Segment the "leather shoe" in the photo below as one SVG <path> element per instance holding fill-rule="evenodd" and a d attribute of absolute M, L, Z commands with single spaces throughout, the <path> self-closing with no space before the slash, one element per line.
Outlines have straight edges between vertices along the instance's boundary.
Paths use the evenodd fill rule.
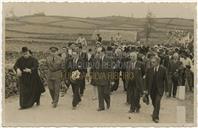
<path fill-rule="evenodd" d="M 136 109 L 136 113 L 139 113 L 140 111 L 140 109 Z"/>
<path fill-rule="evenodd" d="M 76 107 L 73 107 L 72 110 L 76 110 Z"/>
<path fill-rule="evenodd" d="M 22 107 L 20 108 L 19 109 L 19 110 L 23 110 L 26 109 Z"/>
<path fill-rule="evenodd" d="M 107 107 L 108 110 L 110 108 L 110 104 L 108 104 Z"/>
<path fill-rule="evenodd" d="M 36 104 L 38 107 L 40 105 L 40 101 L 37 101 Z"/>
<path fill-rule="evenodd" d="M 53 106 L 53 108 L 56 108 L 57 107 L 57 103 L 54 103 Z"/>
<path fill-rule="evenodd" d="M 101 108 L 97 109 L 97 111 L 101 111 L 106 110 L 104 108 Z"/>
<path fill-rule="evenodd" d="M 153 120 L 155 123 L 159 123 L 159 119 L 153 119 Z"/>
<path fill-rule="evenodd" d="M 127 112 L 132 113 L 136 112 L 134 111 L 136 110 L 131 110 L 131 109 Z"/>

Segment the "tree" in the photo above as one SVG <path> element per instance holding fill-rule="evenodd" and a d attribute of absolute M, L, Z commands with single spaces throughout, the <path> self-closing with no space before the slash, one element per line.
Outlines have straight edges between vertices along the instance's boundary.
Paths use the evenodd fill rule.
<path fill-rule="evenodd" d="M 145 24 L 144 29 L 146 40 L 147 43 L 150 36 L 151 31 L 152 33 L 152 27 L 154 22 L 154 18 L 152 17 L 154 17 L 152 13 L 152 12 L 149 11 L 146 16 L 146 20 Z"/>

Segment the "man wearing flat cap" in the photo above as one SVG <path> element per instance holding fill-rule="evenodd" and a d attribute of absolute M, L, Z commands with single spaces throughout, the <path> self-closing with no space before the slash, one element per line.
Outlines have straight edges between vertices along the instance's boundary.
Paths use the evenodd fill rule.
<path fill-rule="evenodd" d="M 61 84 L 62 77 L 62 73 L 64 68 L 64 63 L 60 56 L 59 57 L 57 53 L 58 49 L 57 47 L 50 47 L 49 50 L 50 50 L 50 54 L 47 58 L 46 60 L 48 69 L 47 80 L 48 85 L 50 94 L 51 95 L 53 107 L 56 108 L 59 100 L 59 95 Z"/>

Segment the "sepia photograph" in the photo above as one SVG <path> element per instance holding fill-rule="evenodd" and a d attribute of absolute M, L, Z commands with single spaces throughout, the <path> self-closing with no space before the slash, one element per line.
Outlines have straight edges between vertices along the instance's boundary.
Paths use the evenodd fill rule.
<path fill-rule="evenodd" d="M 2 2 L 2 45 L 3 56 L 2 107 L 2 122 L 4 127 L 29 126 L 33 127 L 42 126 L 88 126 L 93 127 L 100 126 L 153 126 L 197 126 L 197 100 L 196 77 L 196 51 L 197 3 L 148 3 L 140 2 L 134 3 L 108 2 L 104 3 L 100 2 L 84 3 L 63 2 L 59 3 L 53 2 Z"/>

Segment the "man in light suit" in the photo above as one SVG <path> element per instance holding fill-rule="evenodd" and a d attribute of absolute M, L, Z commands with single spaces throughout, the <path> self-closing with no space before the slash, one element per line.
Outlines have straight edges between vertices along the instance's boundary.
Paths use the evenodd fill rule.
<path fill-rule="evenodd" d="M 148 71 L 146 75 L 146 89 L 147 91 L 145 93 L 149 94 L 151 98 L 152 102 L 152 104 L 154 108 L 152 116 L 153 121 L 156 123 L 160 122 L 159 121 L 159 117 L 160 105 L 161 99 L 165 90 L 167 94 L 168 89 L 167 86 L 167 73 L 166 68 L 160 65 L 160 58 L 158 56 L 154 56 L 153 58 L 152 56 L 151 62 L 152 66 Z"/>
<path fill-rule="evenodd" d="M 57 47 L 50 47 L 50 54 L 47 58 L 46 61 L 48 69 L 47 78 L 47 82 L 49 89 L 52 100 L 53 107 L 56 108 L 59 100 L 59 96 L 61 84 L 63 70 L 64 68 L 64 63 L 60 56 L 59 57 L 57 53 L 58 49 Z"/>
<path fill-rule="evenodd" d="M 129 113 L 137 112 L 138 113 L 140 109 L 140 98 L 143 92 L 143 81 L 144 71 L 144 66 L 142 62 L 138 61 L 137 60 L 137 53 L 135 52 L 131 52 L 129 56 L 130 56 L 130 60 L 127 64 L 127 73 L 126 78 L 128 83 L 127 94 L 127 100 L 130 100 L 130 104 L 131 104 L 130 108 Z"/>

